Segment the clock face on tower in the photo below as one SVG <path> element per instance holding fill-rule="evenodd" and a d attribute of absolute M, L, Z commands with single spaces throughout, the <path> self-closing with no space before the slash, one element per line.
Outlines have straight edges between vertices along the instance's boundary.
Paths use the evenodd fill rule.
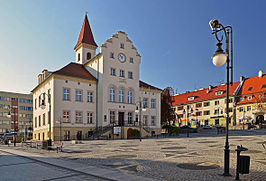
<path fill-rule="evenodd" d="M 119 61 L 123 63 L 126 61 L 126 56 L 124 54 L 120 53 L 118 56 Z"/>

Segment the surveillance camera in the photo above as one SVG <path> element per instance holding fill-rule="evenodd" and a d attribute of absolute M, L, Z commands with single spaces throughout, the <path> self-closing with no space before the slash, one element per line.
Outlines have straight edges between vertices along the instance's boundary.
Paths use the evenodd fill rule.
<path fill-rule="evenodd" d="M 210 20 L 209 24 L 212 30 L 216 28 L 219 28 L 219 21 L 217 19 L 214 19 Z"/>

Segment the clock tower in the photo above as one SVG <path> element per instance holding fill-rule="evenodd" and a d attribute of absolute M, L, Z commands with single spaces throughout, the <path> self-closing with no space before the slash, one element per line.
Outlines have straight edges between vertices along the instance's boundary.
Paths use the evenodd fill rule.
<path fill-rule="evenodd" d="M 76 53 L 76 63 L 83 64 L 84 64 L 87 62 L 96 55 L 97 44 L 95 43 L 94 39 L 89 23 L 87 16 L 86 14 L 84 20 L 80 33 L 78 41 L 74 49 Z"/>

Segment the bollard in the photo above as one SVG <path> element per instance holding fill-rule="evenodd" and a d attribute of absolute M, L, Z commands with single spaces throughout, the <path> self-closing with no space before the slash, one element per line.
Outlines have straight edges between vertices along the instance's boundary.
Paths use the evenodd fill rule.
<path fill-rule="evenodd" d="M 241 151 L 247 151 L 248 149 L 244 147 L 241 145 L 242 146 L 237 146 L 237 149 L 235 150 L 237 153 L 237 163 L 236 172 L 236 176 L 235 180 L 239 180 L 239 176 L 240 172 L 242 174 L 248 174 L 249 172 L 250 161 L 250 157 L 248 156 L 244 156 L 240 155 Z"/>

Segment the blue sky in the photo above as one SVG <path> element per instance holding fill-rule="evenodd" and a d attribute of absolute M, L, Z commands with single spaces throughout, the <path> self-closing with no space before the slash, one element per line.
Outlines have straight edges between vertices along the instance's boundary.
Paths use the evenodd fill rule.
<path fill-rule="evenodd" d="M 239 0 L 232 1 L 228 0 L 223 1 L 205 0 L 198 1 L 186 0 L 136 0 L 132 1 L 118 0 L 99 0 L 29 1 L 0 1 L 0 90 L 28 93 L 37 85 L 37 76 L 43 69 L 56 70 L 72 61 L 75 61 L 73 48 L 77 41 L 86 10 L 96 42 L 100 45 L 113 34 L 120 30 L 125 31 L 133 42 L 142 57 L 140 79 L 161 88 L 171 86 L 179 93 L 189 90 L 198 89 L 210 85 L 218 85 L 226 80 L 226 72 L 225 67 L 215 67 L 212 63 L 210 58 L 216 50 L 216 39 L 211 33 L 208 23 L 210 19 L 217 18 L 223 25 L 231 25 L 234 30 L 234 80 L 238 81 L 241 75 L 248 77 L 257 75 L 260 69 L 266 72 L 265 44 L 266 40 L 266 15 L 265 11 L 266 1 L 258 0 L 249 1 Z"/>

